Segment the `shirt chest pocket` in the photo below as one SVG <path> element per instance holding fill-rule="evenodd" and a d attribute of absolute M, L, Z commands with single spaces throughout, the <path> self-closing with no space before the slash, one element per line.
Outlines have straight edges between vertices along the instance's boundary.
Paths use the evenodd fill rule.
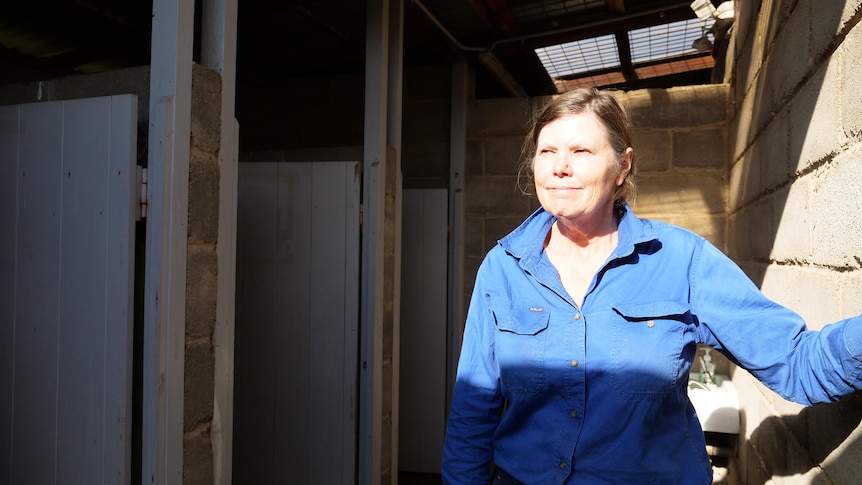
<path fill-rule="evenodd" d="M 517 394 L 531 394 L 540 391 L 545 385 L 546 374 L 544 367 L 544 358 L 548 324 L 550 316 L 548 309 L 539 307 L 513 308 L 507 301 L 492 301 L 491 309 L 497 328 L 495 344 L 495 353 L 500 372 L 501 384 L 506 392 Z"/>
<path fill-rule="evenodd" d="M 659 301 L 643 304 L 633 303 L 614 306 L 615 317 L 612 326 L 610 357 L 612 367 L 610 381 L 615 390 L 628 399 L 660 399 L 674 390 L 676 383 L 686 366 L 685 352 L 693 353 L 696 347 L 690 333 L 693 329 L 691 322 L 690 308 L 687 303 L 672 301 Z"/>

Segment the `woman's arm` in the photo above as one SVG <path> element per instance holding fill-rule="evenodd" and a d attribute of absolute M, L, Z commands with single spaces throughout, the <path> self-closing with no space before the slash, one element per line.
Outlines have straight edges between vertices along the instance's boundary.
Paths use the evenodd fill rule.
<path fill-rule="evenodd" d="M 489 280 L 484 276 L 487 271 L 480 267 L 469 307 L 453 397 L 447 425 L 443 454 L 442 469 L 443 482 L 448 485 L 463 484 L 488 485 L 490 477 L 489 465 L 493 457 L 493 434 L 500 420 L 504 402 L 499 385 L 499 369 L 495 360 L 494 343 L 495 325 L 489 309 L 483 284 Z"/>
<path fill-rule="evenodd" d="M 798 314 L 766 298 L 737 265 L 709 243 L 704 242 L 696 254 L 692 267 L 692 307 L 700 322 L 701 340 L 721 351 L 736 363 L 784 398 L 806 405 L 835 400 L 855 390 L 862 389 L 862 318 L 856 317 L 825 326 L 820 330 L 808 330 L 804 321 Z"/>

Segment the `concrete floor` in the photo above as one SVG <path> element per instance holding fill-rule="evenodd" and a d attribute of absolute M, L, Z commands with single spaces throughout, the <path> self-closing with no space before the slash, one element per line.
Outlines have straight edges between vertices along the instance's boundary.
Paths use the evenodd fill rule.
<path fill-rule="evenodd" d="M 442 480 L 440 475 L 432 474 L 423 474 L 415 473 L 399 472 L 399 476 L 398 485 L 442 485 Z"/>

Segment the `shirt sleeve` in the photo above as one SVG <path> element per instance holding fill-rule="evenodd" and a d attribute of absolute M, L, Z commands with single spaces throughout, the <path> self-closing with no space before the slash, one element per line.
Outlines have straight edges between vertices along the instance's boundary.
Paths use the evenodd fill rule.
<path fill-rule="evenodd" d="M 722 352 L 735 363 L 748 371 L 768 387 L 786 399 L 806 405 L 834 401 L 849 393 L 862 388 L 862 318 L 858 317 L 843 320 L 826 326 L 820 330 L 809 330 L 801 317 L 794 312 L 766 298 L 734 262 L 705 240 L 696 252 L 691 266 L 692 308 L 699 322 L 700 340 Z"/>
<path fill-rule="evenodd" d="M 488 280 L 487 271 L 480 268 L 468 311 L 452 402 L 447 425 L 442 460 L 442 478 L 445 485 L 488 485 L 490 478 L 490 466 L 493 456 L 493 434 L 500 420 L 504 401 L 500 390 L 499 371 L 494 354 L 494 339 L 495 325 L 486 301 L 483 282 Z"/>

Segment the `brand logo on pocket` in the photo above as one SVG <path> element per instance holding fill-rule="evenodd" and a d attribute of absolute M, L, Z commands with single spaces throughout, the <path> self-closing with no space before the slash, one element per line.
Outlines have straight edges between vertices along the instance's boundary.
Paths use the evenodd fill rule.
<path fill-rule="evenodd" d="M 529 307 L 529 311 L 534 312 L 542 312 L 545 310 L 541 307 Z"/>

